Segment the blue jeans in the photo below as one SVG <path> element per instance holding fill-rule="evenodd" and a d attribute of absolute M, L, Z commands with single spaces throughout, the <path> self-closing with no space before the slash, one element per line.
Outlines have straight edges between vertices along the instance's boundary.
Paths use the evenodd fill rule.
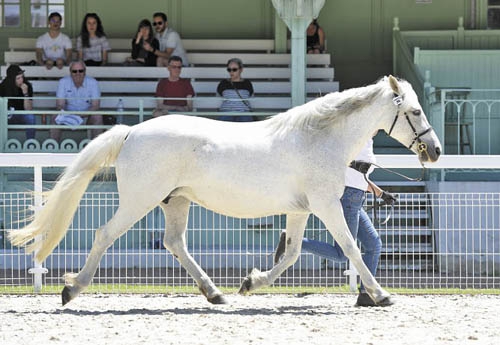
<path fill-rule="evenodd" d="M 341 199 L 345 220 L 354 239 L 358 239 L 360 242 L 364 251 L 363 260 L 370 272 L 375 276 L 381 252 L 382 243 L 380 237 L 363 207 L 365 196 L 365 192 L 361 190 L 349 187 L 346 187 L 343 195 Z M 304 238 L 302 242 L 302 249 L 306 251 L 326 258 L 335 261 L 346 262 L 347 258 L 338 244 L 331 245 L 325 242 L 317 241 Z M 361 282 L 360 290 L 364 291 L 363 283 Z"/>
<path fill-rule="evenodd" d="M 8 121 L 9 124 L 31 125 L 35 125 L 36 122 L 34 114 L 14 114 Z M 26 129 L 26 138 L 29 139 L 34 139 L 35 137 L 35 129 L 31 128 L 27 128 L 29 129 Z"/>

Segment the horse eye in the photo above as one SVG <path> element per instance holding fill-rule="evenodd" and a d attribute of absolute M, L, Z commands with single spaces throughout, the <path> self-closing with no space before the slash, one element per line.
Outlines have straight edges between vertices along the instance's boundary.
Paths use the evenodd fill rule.
<path fill-rule="evenodd" d="M 411 113 L 413 113 L 413 115 L 417 116 L 421 115 L 421 110 L 415 110 Z"/>

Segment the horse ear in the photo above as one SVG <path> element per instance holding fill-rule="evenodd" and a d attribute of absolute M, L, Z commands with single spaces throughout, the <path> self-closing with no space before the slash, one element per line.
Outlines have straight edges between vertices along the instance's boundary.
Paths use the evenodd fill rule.
<path fill-rule="evenodd" d="M 389 83 L 393 91 L 396 95 L 400 95 L 401 93 L 399 86 L 399 84 L 396 78 L 391 75 L 389 75 Z"/>

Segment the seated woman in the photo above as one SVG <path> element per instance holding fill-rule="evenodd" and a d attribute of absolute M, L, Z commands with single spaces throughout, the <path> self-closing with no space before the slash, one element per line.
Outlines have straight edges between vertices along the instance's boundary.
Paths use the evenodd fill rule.
<path fill-rule="evenodd" d="M 87 66 L 99 66 L 107 64 L 107 56 L 108 52 L 111 48 L 103 29 L 102 23 L 99 17 L 96 13 L 87 13 L 82 22 L 80 34 L 77 39 L 78 60 L 83 60 Z"/>
<path fill-rule="evenodd" d="M 243 70 L 243 62 L 238 58 L 232 58 L 227 63 L 227 69 L 231 78 L 220 81 L 217 88 L 217 94 L 225 98 L 219 109 L 220 112 L 251 112 L 251 107 L 248 100 L 254 93 L 252 83 L 247 79 L 240 78 Z M 218 120 L 240 122 L 248 122 L 253 121 L 253 117 L 249 115 L 244 115 L 242 116 L 221 116 L 217 118 Z"/>
<path fill-rule="evenodd" d="M 325 34 L 322 28 L 318 24 L 315 18 L 309 25 L 307 29 L 307 54 L 320 54 L 324 52 L 325 46 Z"/>
<path fill-rule="evenodd" d="M 154 53 L 159 47 L 159 41 L 153 36 L 153 32 L 151 23 L 148 19 L 143 19 L 139 24 L 135 37 L 132 40 L 132 56 L 128 58 L 125 64 L 133 66 L 157 66 L 156 61 L 157 57 Z M 148 42 L 147 49 L 146 49 L 143 42 Z"/>
<path fill-rule="evenodd" d="M 31 83 L 24 78 L 24 71 L 17 65 L 10 65 L 7 70 L 7 75 L 0 85 L 0 97 L 22 97 L 24 98 L 8 99 L 8 108 L 11 110 L 32 110 L 33 108 L 32 104 L 33 90 Z M 35 125 L 35 116 L 32 114 L 8 114 L 8 124 Z M 35 135 L 35 129 L 29 128 L 26 131 L 26 139 L 34 139 Z"/>

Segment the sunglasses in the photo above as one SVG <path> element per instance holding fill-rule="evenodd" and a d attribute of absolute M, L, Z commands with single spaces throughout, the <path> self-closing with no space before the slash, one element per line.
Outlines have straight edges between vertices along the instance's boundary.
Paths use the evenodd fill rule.
<path fill-rule="evenodd" d="M 183 66 L 169 65 L 170 68 L 177 69 L 181 69 L 182 67 Z"/>
<path fill-rule="evenodd" d="M 163 24 L 163 22 L 153 22 L 153 26 L 157 26 L 158 25 L 159 26 Z"/>
<path fill-rule="evenodd" d="M 227 68 L 227 71 L 230 72 L 235 72 L 239 70 L 239 68 Z"/>
<path fill-rule="evenodd" d="M 70 71 L 74 74 L 79 73 L 84 73 L 85 71 L 85 69 L 80 69 L 76 70 L 72 70 Z"/>

